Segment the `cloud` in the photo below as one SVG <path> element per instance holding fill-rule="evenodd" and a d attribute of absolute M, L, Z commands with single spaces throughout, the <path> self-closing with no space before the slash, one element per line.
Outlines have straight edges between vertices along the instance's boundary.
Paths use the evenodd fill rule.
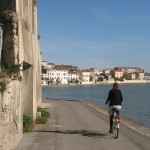
<path fill-rule="evenodd" d="M 150 23 L 150 19 L 149 21 L 150 15 L 144 15 L 146 14 L 142 15 L 141 14 L 139 15 L 140 14 L 134 15 L 131 14 L 127 15 L 123 15 L 122 13 L 122 16 L 120 12 L 120 14 L 114 14 L 114 12 L 105 11 L 101 9 L 92 9 L 92 13 L 100 19 L 108 23 L 117 24 L 121 24 L 136 23 L 140 23 L 138 24 L 145 23 Z"/>
<path fill-rule="evenodd" d="M 108 22 L 112 22 L 114 19 L 111 15 L 105 12 L 106 13 L 102 12 L 96 12 L 96 14 L 95 12 L 96 16 L 100 17 L 99 18 Z"/>

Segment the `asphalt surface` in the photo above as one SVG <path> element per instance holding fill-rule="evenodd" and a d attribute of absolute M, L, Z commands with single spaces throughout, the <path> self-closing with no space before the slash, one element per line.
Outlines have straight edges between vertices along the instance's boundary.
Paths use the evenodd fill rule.
<path fill-rule="evenodd" d="M 51 117 L 46 125 L 37 125 L 31 133 L 24 134 L 22 139 L 17 146 L 15 150 L 150 150 L 150 138 L 146 136 L 142 135 L 122 124 L 120 126 L 120 133 L 118 139 L 114 139 L 113 135 L 108 133 L 109 125 L 109 121 L 108 117 L 104 115 L 89 105 L 81 101 L 77 101 L 55 100 L 50 100 L 48 104 L 50 105 L 49 110 L 51 114 Z M 46 107 L 46 102 L 45 105 Z"/>

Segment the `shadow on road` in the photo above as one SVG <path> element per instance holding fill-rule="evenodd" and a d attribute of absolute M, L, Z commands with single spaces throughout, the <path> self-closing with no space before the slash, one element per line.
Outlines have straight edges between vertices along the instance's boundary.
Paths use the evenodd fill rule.
<path fill-rule="evenodd" d="M 79 134 L 83 136 L 93 137 L 97 138 L 101 138 L 104 137 L 102 138 L 114 139 L 114 137 L 107 132 L 97 131 L 82 130 L 58 130 L 54 131 L 40 130 L 35 130 L 32 132 L 42 132 L 40 133 L 45 132 L 55 133 L 62 134 Z"/>

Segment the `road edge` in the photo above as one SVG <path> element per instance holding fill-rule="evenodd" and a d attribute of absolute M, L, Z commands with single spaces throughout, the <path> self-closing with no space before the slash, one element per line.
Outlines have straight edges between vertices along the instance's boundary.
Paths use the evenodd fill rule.
<path fill-rule="evenodd" d="M 126 117 L 122 116 L 121 117 L 121 123 L 126 126 L 142 135 L 147 136 L 149 139 L 150 137 L 150 128 L 137 122 L 130 119 Z M 108 110 L 100 105 L 98 104 L 96 104 L 92 102 L 85 100 L 81 100 L 79 101 L 89 106 L 97 111 L 101 113 L 107 117 L 108 117 Z"/>

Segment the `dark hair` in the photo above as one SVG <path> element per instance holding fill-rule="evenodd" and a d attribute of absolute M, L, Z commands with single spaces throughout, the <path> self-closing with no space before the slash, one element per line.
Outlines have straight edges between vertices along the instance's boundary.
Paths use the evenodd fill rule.
<path fill-rule="evenodd" d="M 118 89 L 118 83 L 115 82 L 113 85 L 113 90 Z"/>

